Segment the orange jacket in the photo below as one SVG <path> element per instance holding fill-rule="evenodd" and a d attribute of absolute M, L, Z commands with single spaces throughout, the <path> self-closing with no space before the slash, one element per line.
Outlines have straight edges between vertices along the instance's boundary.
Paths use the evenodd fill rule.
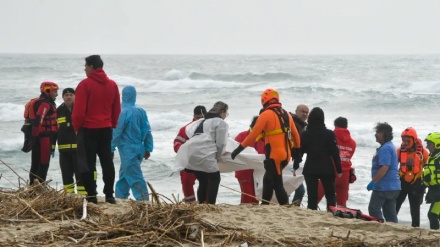
<path fill-rule="evenodd" d="M 293 146 L 289 146 L 289 140 L 286 139 L 286 134 L 282 133 L 269 135 L 264 135 L 264 139 L 267 159 L 274 159 L 278 174 L 281 174 L 281 162 L 285 161 L 289 162 L 291 158 L 291 148 L 299 148 L 301 147 L 299 134 L 295 126 L 291 115 L 286 112 L 289 120 L 289 125 L 291 133 L 291 141 L 293 142 Z M 267 109 L 260 114 L 256 123 L 253 129 L 246 138 L 240 145 L 245 148 L 252 145 L 256 140 L 258 136 L 262 133 L 269 133 L 272 131 L 281 129 L 281 124 L 278 115 L 273 110 Z M 284 108 L 280 110 L 285 112 Z"/>
<path fill-rule="evenodd" d="M 403 160 L 401 155 L 402 151 L 401 152 L 401 147 L 397 149 L 398 161 L 399 159 L 400 166 L 399 173 L 400 177 L 404 179 L 407 182 L 413 184 L 417 179 L 421 178 L 421 177 L 423 173 L 423 168 L 424 164 L 426 164 L 429 157 L 429 153 L 427 149 L 423 148 L 422 143 L 420 139 L 417 139 L 417 143 L 422 151 L 419 151 L 423 157 L 420 157 L 420 154 L 416 155 L 418 151 L 410 152 L 406 152 L 406 158 L 409 162 L 408 166 L 415 166 L 413 167 L 405 167 L 407 169 L 404 169 L 404 168 L 405 164 L 402 164 Z M 414 172 L 414 170 L 418 170 L 418 172 Z"/>

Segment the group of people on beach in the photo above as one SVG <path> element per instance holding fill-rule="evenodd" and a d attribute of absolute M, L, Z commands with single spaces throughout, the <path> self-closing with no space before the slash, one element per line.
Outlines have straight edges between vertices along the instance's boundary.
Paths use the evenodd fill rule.
<path fill-rule="evenodd" d="M 44 183 L 46 179 L 50 160 L 55 154 L 56 143 L 58 143 L 60 165 L 64 190 L 69 193 L 75 193 L 75 185 L 78 194 L 85 195 L 88 202 L 97 203 L 97 186 L 96 155 L 101 163 L 104 186 L 105 201 L 112 204 L 116 203 L 114 195 L 118 198 L 128 198 L 130 189 L 137 200 L 149 200 L 149 193 L 140 166 L 143 159 L 148 159 L 153 149 L 153 139 L 147 115 L 145 110 L 135 105 L 136 99 L 136 89 L 132 86 L 126 86 L 122 91 L 122 110 L 119 89 L 116 83 L 107 76 L 103 69 L 104 63 L 99 55 L 92 55 L 85 58 L 85 71 L 87 78 L 81 81 L 76 88 L 65 88 L 62 92 L 63 102 L 57 109 L 55 102 L 59 87 L 56 82 L 43 82 L 40 86 L 40 96 L 29 101 L 25 107 L 25 123 L 22 130 L 25 134 L 25 141 L 22 151 L 27 152 L 32 151 L 32 157 L 29 181 L 32 186 L 35 182 Z M 116 146 L 120 155 L 121 163 L 118 180 L 115 187 L 115 170 L 113 159 Z"/>
<path fill-rule="evenodd" d="M 29 180 L 30 184 L 45 182 L 51 158 L 58 143 L 64 190 L 69 193 L 76 193 L 86 196 L 88 202 L 97 203 L 96 166 L 96 155 L 100 160 L 104 185 L 105 202 L 116 203 L 115 198 L 128 198 L 130 189 L 136 201 L 149 200 L 148 188 L 140 167 L 142 160 L 149 158 L 153 148 L 153 139 L 146 111 L 136 105 L 136 88 L 127 85 L 122 91 L 122 108 L 117 84 L 107 76 L 103 69 L 103 61 L 99 55 L 92 55 L 85 58 L 85 71 L 87 78 L 81 81 L 76 88 L 66 88 L 62 91 L 63 103 L 57 109 L 55 102 L 59 87 L 55 82 L 41 82 L 39 97 L 31 100 L 25 107 L 25 123 L 22 130 L 25 134 L 24 152 L 33 151 Z M 283 185 L 282 170 L 293 160 L 293 176 L 295 176 L 305 154 L 307 154 L 302 173 L 304 177 L 308 196 L 307 208 L 317 211 L 319 202 L 325 195 L 328 211 L 335 207 L 347 207 L 349 184 L 357 181 L 351 159 L 356 149 L 356 142 L 351 138 L 346 117 L 339 117 L 334 120 L 334 130 L 328 129 L 325 124 L 324 110 L 316 106 L 311 110 L 304 104 L 298 105 L 294 114 L 283 108 L 278 91 L 269 87 L 261 95 L 261 109 L 259 115 L 253 117 L 249 129 L 239 133 L 235 139 L 239 144 L 230 154 L 233 161 L 247 147 L 252 147 L 260 154 L 265 155 L 262 199 L 255 196 L 253 170 L 235 171 L 242 192 L 241 203 L 269 204 L 274 193 L 279 204 L 286 205 L 289 197 Z M 408 127 L 401 133 L 402 143 L 397 150 L 392 143 L 393 129 L 387 122 L 375 125 L 376 140 L 380 145 L 372 159 L 371 180 L 367 186 L 372 192 L 368 209 L 370 215 L 379 221 L 397 222 L 397 215 L 404 201 L 408 196 L 413 226 L 420 227 L 420 209 L 427 186 L 425 201 L 431 204 L 428 214 L 431 229 L 439 229 L 440 211 L 440 132 L 431 133 L 425 138 L 426 150 L 413 127 Z M 182 127 L 174 140 L 174 152 L 180 152 L 184 146 L 188 158 L 184 169 L 180 172 L 183 194 L 183 202 L 190 203 L 194 202 L 215 204 L 221 179 L 218 163 L 225 150 L 229 136 L 228 131 L 229 127 L 225 120 L 228 115 L 229 105 L 218 100 L 209 111 L 202 105 L 194 107 L 193 119 L 189 124 Z M 121 157 L 119 179 L 115 185 L 115 170 L 113 159 L 116 147 Z M 302 183 L 296 190 L 292 203 L 299 206 L 306 191 Z M 196 197 L 193 187 L 197 179 L 199 184 Z M 193 126 L 192 132 L 187 131 L 189 125 Z"/>

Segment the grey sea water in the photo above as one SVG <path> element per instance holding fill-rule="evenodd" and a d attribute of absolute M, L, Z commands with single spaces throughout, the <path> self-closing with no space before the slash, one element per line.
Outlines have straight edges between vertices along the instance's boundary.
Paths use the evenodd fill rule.
<path fill-rule="evenodd" d="M 375 141 L 373 128 L 376 122 L 388 122 L 393 126 L 395 147 L 400 146 L 400 134 L 403 129 L 410 126 L 415 127 L 422 140 L 429 132 L 440 131 L 439 99 L 440 93 L 440 55 L 391 55 L 290 56 L 170 56 L 124 55 L 102 55 L 105 72 L 117 82 L 121 90 L 125 85 L 134 85 L 138 91 L 137 104 L 146 109 L 152 126 L 155 149 L 150 159 L 142 163 L 144 175 L 158 192 L 170 198 L 174 195 L 182 198 L 179 174 L 170 175 L 174 162 L 173 140 L 180 128 L 191 120 L 193 106 L 202 104 L 209 108 L 219 99 L 229 104 L 230 114 L 226 120 L 229 124 L 231 137 L 246 129 L 252 117 L 260 112 L 260 92 L 269 87 L 279 90 L 284 108 L 292 112 L 298 104 L 304 103 L 312 107 L 319 106 L 325 111 L 327 127 L 333 128 L 333 120 L 340 115 L 349 119 L 349 130 L 359 146 L 352 160 L 359 179 L 351 185 L 348 206 L 366 212 L 370 194 L 365 188 L 371 178 L 370 173 L 371 160 L 378 145 Z M 63 88 L 76 86 L 84 77 L 84 55 L 43 55 L 0 54 L 0 159 L 11 166 L 20 176 L 27 179 L 30 166 L 30 155 L 20 152 L 23 136 L 20 130 L 23 119 L 24 104 L 30 99 L 39 95 L 39 86 L 42 81 L 55 81 Z M 0 163 L 0 187 L 14 188 L 19 185 L 17 175 Z M 61 188 L 62 184 L 57 154 L 51 162 L 48 178 L 53 180 L 51 186 Z M 240 195 L 221 186 L 218 197 L 218 203 L 239 204 Z M 232 173 L 222 174 L 221 184 L 239 190 L 239 186 Z M 399 215 L 399 221 L 404 224 L 410 224 L 409 206 L 406 201 Z M 424 204 L 421 211 L 422 226 L 428 228 L 427 212 L 428 206 Z M 103 184 L 99 176 L 98 191 L 102 191 Z M 116 154 L 115 165 L 119 170 L 119 160 Z M 60 95 L 57 100 L 58 106 L 62 101 Z"/>

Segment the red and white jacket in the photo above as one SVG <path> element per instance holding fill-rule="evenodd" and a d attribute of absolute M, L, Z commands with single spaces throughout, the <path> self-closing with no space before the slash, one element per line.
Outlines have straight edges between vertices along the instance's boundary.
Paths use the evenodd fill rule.
<path fill-rule="evenodd" d="M 351 137 L 349 130 L 345 128 L 335 128 L 334 132 L 336 137 L 337 145 L 338 146 L 340 155 L 342 170 L 350 170 L 350 169 L 352 165 L 351 159 L 356 149 L 356 143 Z"/>
<path fill-rule="evenodd" d="M 186 127 L 190 124 L 196 120 L 194 118 L 191 122 L 181 128 L 178 133 L 173 143 L 174 143 L 174 151 L 177 153 L 181 145 L 185 143 L 189 138 L 186 133 Z"/>

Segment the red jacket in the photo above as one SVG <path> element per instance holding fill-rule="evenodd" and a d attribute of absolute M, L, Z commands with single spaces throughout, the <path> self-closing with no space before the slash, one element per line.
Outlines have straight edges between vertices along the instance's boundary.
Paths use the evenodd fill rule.
<path fill-rule="evenodd" d="M 105 128 L 109 127 L 116 128 L 121 109 L 120 96 L 118 87 L 114 81 L 108 78 L 105 72 L 100 67 L 91 73 L 88 77 L 79 83 L 75 91 L 75 106 L 72 115 L 72 121 L 75 131 L 78 131 L 80 127 L 91 128 Z"/>
<path fill-rule="evenodd" d="M 265 145 L 263 139 L 261 139 L 257 142 L 254 142 L 252 146 L 253 147 L 255 148 L 259 155 L 260 154 L 265 154 L 265 150 L 264 147 Z M 240 142 L 240 143 L 244 141 L 245 138 L 249 135 L 250 131 L 248 130 L 249 131 L 244 131 L 240 133 L 236 136 L 235 141 Z"/>
<path fill-rule="evenodd" d="M 339 149 L 341 162 L 342 170 L 350 170 L 350 169 L 352 165 L 351 159 L 355 151 L 356 147 L 356 143 L 351 137 L 349 130 L 344 128 L 335 128 L 334 132 L 336 137 L 337 145 Z"/>
<path fill-rule="evenodd" d="M 189 138 L 186 134 L 186 129 L 187 125 L 188 125 L 194 121 L 194 118 L 193 121 L 184 126 L 179 130 L 178 134 L 174 140 L 174 151 L 177 153 L 181 145 L 185 143 Z"/>

